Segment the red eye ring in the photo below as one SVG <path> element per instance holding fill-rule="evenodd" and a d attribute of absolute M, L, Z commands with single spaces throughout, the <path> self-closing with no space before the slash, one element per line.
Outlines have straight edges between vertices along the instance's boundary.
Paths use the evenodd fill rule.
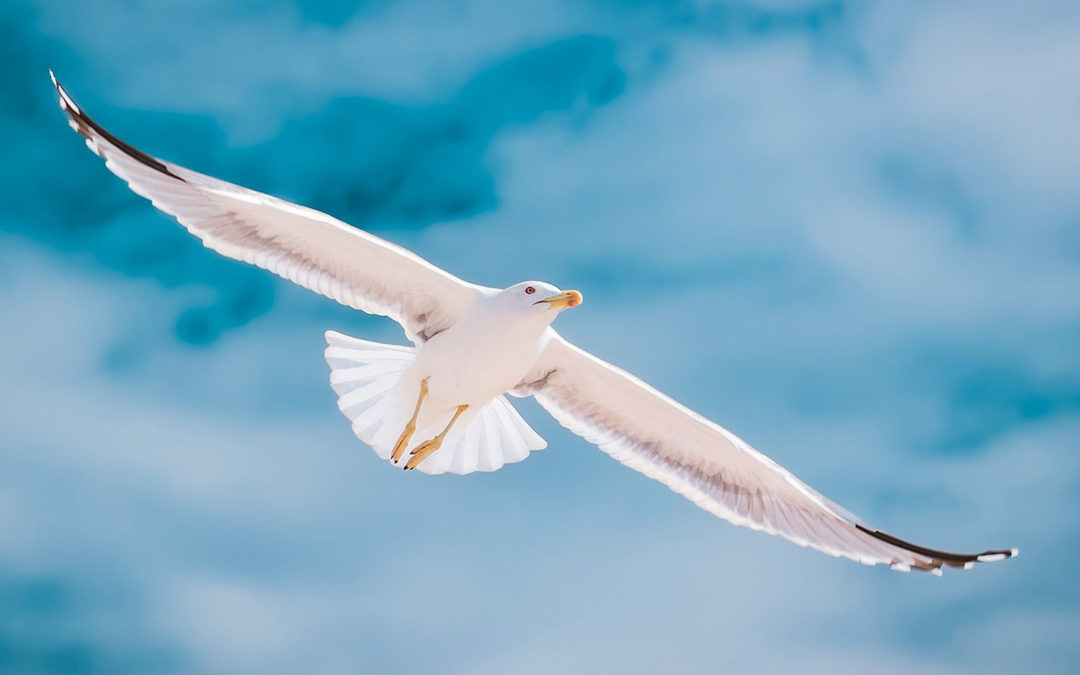
<path fill-rule="evenodd" d="M 527 286 L 524 290 L 524 292 L 528 295 L 534 294 L 537 290 L 532 286 Z"/>

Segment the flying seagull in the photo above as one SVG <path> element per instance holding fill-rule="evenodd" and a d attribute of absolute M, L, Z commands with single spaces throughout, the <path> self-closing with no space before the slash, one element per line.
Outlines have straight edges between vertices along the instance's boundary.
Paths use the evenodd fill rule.
<path fill-rule="evenodd" d="M 406 250 L 320 212 L 189 170 L 146 154 L 110 134 L 81 110 L 49 71 L 70 124 L 113 173 L 217 252 L 255 265 L 357 310 L 389 317 L 401 325 L 413 346 L 379 344 L 328 331 L 325 355 L 340 408 L 358 438 L 391 464 L 432 474 L 493 471 L 547 446 L 520 416 L 505 396 L 533 396 L 559 423 L 633 469 L 659 481 L 707 511 L 734 524 L 781 536 L 801 546 L 871 565 L 884 564 L 898 570 L 922 570 L 940 574 L 943 566 L 965 568 L 1018 555 L 1017 548 L 962 555 L 919 546 L 867 526 L 736 436 L 627 373 L 569 343 L 549 326 L 561 311 L 582 304 L 582 294 L 539 281 L 525 281 L 500 290 L 465 282 Z"/>

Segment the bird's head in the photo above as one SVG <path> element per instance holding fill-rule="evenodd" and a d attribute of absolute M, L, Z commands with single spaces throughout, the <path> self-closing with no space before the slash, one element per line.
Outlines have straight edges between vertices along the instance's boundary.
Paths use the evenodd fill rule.
<path fill-rule="evenodd" d="M 500 299 L 508 305 L 523 312 L 536 315 L 545 315 L 553 319 L 561 310 L 581 304 L 583 295 L 577 290 L 562 291 L 558 288 L 548 283 L 537 281 L 526 281 L 511 286 L 499 292 Z"/>

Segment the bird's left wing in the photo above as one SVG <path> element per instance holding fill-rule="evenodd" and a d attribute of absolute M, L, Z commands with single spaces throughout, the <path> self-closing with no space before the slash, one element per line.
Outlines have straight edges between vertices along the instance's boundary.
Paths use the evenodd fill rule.
<path fill-rule="evenodd" d="M 661 482 L 707 511 L 736 524 L 782 536 L 797 544 L 871 565 L 886 564 L 900 570 L 917 569 L 940 573 L 942 566 L 970 568 L 975 562 L 999 560 L 1017 554 L 1015 549 L 961 555 L 922 547 L 868 527 L 727 430 L 692 411 L 629 374 L 585 352 L 552 332 L 551 340 L 534 369 L 513 393 L 524 395 L 532 394 L 562 425 L 596 445 L 622 463 Z"/>
<path fill-rule="evenodd" d="M 402 325 L 411 341 L 419 343 L 454 324 L 483 288 L 464 282 L 402 248 L 342 222 L 326 214 L 186 169 L 148 155 L 120 140 L 89 118 L 52 76 L 62 107 L 73 129 L 85 137 L 88 147 L 105 160 L 106 166 L 159 209 L 171 215 L 208 247 L 224 255 L 253 264 L 348 306 L 374 314 L 388 316 Z"/>

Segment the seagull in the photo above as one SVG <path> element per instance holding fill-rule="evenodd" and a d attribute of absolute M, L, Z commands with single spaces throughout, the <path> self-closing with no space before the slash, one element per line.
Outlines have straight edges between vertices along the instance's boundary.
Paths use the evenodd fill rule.
<path fill-rule="evenodd" d="M 49 71 L 68 122 L 112 172 L 217 253 L 258 266 L 349 307 L 392 319 L 401 325 L 412 346 L 380 344 L 327 331 L 325 356 L 340 410 L 350 420 L 353 433 L 392 465 L 431 474 L 494 471 L 547 446 L 506 398 L 533 396 L 560 424 L 629 467 L 663 483 L 704 510 L 734 524 L 775 535 L 832 556 L 903 571 L 920 570 L 940 575 L 943 567 L 964 568 L 1017 556 L 1017 548 L 963 554 L 925 548 L 868 526 L 735 435 L 622 370 L 569 343 L 550 326 L 562 311 L 582 305 L 582 293 L 528 280 L 500 290 L 465 282 L 409 251 L 319 211 L 217 179 L 146 154 L 108 132 L 83 112 Z"/>

